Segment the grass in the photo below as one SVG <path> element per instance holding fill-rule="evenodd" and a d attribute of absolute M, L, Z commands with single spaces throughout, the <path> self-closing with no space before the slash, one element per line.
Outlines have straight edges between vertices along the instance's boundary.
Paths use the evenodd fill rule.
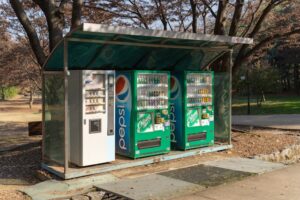
<path fill-rule="evenodd" d="M 261 106 L 257 106 L 256 99 L 257 98 L 250 99 L 250 103 L 251 107 L 250 114 L 256 115 L 273 114 L 300 114 L 300 96 L 294 96 L 290 95 L 292 96 L 266 96 L 266 102 L 263 102 Z M 232 110 L 233 115 L 243 115 L 247 114 L 247 97 L 233 97 L 233 101 Z"/>

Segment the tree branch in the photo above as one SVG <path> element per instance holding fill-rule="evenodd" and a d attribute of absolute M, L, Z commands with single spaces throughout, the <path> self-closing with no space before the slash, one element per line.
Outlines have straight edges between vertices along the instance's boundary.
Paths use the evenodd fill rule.
<path fill-rule="evenodd" d="M 257 22 L 254 27 L 252 31 L 249 35 L 249 37 L 253 37 L 257 34 L 260 29 L 262 24 L 267 16 L 274 7 L 286 1 L 287 0 L 272 0 L 263 11 Z"/>
<path fill-rule="evenodd" d="M 138 6 L 137 5 L 135 1 L 129 0 L 129 1 L 132 5 L 135 10 L 136 11 L 130 11 L 136 14 L 139 18 L 141 23 L 143 24 L 146 29 L 150 29 L 149 28 L 148 24 L 146 20 L 140 11 Z"/>
<path fill-rule="evenodd" d="M 287 37 L 297 34 L 300 34 L 300 29 L 296 29 L 282 34 L 277 34 L 267 37 L 266 38 L 262 40 L 251 49 L 244 54 L 243 54 L 242 58 L 241 56 L 237 57 L 236 61 L 235 62 L 233 67 L 233 71 L 235 72 L 240 64 L 242 63 L 252 55 L 258 50 L 260 49 L 267 44 L 275 40 L 276 39 Z"/>
<path fill-rule="evenodd" d="M 163 29 L 166 30 L 167 30 L 168 23 L 165 14 L 162 4 L 161 0 L 154 0 L 155 6 L 157 10 L 161 23 L 162 21 Z"/>
<path fill-rule="evenodd" d="M 251 15 L 251 19 L 246 29 L 245 29 L 241 35 L 241 37 L 245 37 L 246 33 L 247 34 L 251 27 L 253 23 L 255 16 L 262 4 L 262 1 L 264 0 L 260 0 L 255 10 Z"/>
<path fill-rule="evenodd" d="M 274 41 L 276 39 L 287 37 L 292 36 L 290 35 L 300 34 L 300 29 L 296 29 L 282 34 L 276 34 L 268 37 L 264 39 L 257 44 L 243 56 L 246 58 L 250 57 L 253 53 L 261 48 L 272 41 Z"/>
<path fill-rule="evenodd" d="M 207 1 L 208 0 L 201 0 L 202 2 L 208 9 L 214 18 L 217 18 L 217 16 L 213 10 L 212 8 Z"/>
<path fill-rule="evenodd" d="M 19 0 L 10 0 L 10 3 L 18 19 L 22 25 L 28 37 L 30 44 L 31 48 L 32 48 L 35 55 L 40 66 L 44 66 L 43 65 L 46 59 L 46 56 L 40 44 L 38 36 L 36 32 L 28 18 L 24 10 L 23 6 Z"/>

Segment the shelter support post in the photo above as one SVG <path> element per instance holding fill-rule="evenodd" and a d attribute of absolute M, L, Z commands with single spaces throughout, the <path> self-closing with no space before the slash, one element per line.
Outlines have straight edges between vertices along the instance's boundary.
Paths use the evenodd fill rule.
<path fill-rule="evenodd" d="M 42 74 L 42 162 L 44 162 L 45 158 L 45 76 L 43 72 Z"/>
<path fill-rule="evenodd" d="M 64 122 L 65 120 L 64 125 L 64 174 L 68 174 L 67 173 L 69 166 L 69 119 L 68 100 L 68 72 L 68 41 L 65 37 L 64 42 L 64 52 L 63 56 L 64 62 Z"/>
<path fill-rule="evenodd" d="M 229 109 L 229 135 L 228 139 L 229 140 L 228 142 L 230 146 L 232 143 L 231 139 L 232 135 L 232 75 L 233 59 L 232 61 L 233 53 L 233 49 L 230 49 L 229 56 L 229 106 L 230 104 Z"/>

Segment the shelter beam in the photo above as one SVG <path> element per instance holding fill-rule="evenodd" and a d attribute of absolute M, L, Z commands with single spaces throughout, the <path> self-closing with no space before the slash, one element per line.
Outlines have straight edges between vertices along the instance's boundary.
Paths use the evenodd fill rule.
<path fill-rule="evenodd" d="M 227 50 L 228 52 L 229 48 L 227 46 L 211 47 L 210 48 L 206 47 L 187 46 L 183 45 L 175 45 L 157 44 L 150 44 L 134 42 L 130 42 L 112 41 L 104 41 L 92 39 L 74 38 L 68 38 L 68 41 L 73 42 L 93 43 L 104 44 L 119 45 L 134 46 L 158 48 L 162 48 L 181 49 L 202 50 L 207 51 L 214 51 L 212 52 L 219 51 L 223 51 Z"/>

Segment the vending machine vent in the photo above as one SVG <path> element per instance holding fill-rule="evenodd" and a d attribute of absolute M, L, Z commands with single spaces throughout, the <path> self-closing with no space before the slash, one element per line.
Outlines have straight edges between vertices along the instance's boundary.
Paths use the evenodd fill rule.
<path fill-rule="evenodd" d="M 200 132 L 200 133 L 188 135 L 188 142 L 190 142 L 200 140 L 205 140 L 206 138 L 206 132 Z"/>
<path fill-rule="evenodd" d="M 143 141 L 139 141 L 137 145 L 139 149 L 144 149 L 148 148 L 159 147 L 161 144 L 161 140 L 159 137 L 158 139 L 148 140 Z"/>

